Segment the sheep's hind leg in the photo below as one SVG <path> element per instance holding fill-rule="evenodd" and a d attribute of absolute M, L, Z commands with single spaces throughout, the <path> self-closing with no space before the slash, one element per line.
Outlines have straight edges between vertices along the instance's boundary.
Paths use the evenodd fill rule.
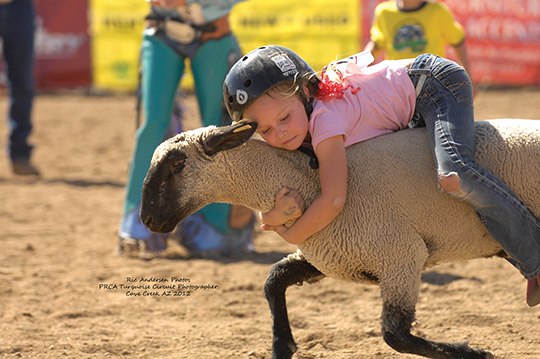
<path fill-rule="evenodd" d="M 383 313 L 382 317 L 383 323 L 383 336 L 386 343 L 394 349 L 402 353 L 406 353 L 413 354 L 435 359 L 490 359 L 494 356 L 488 351 L 472 349 L 465 343 L 448 343 L 431 341 L 426 339 L 415 336 L 410 333 L 411 325 L 414 319 L 414 312 L 407 311 L 395 306 L 385 303 L 383 306 Z"/>
<path fill-rule="evenodd" d="M 273 320 L 273 343 L 272 348 L 273 350 L 272 359 L 290 359 L 297 349 L 290 327 L 286 304 L 285 292 L 287 288 L 292 285 L 300 285 L 304 282 L 315 282 L 325 277 L 323 274 L 310 264 L 300 254 L 292 254 L 273 265 L 271 269 L 264 288 L 265 295 L 269 305 Z"/>

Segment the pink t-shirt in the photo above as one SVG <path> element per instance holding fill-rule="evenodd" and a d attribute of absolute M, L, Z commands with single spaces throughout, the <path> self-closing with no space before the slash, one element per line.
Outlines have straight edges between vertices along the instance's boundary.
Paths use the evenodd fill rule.
<path fill-rule="evenodd" d="M 406 128 L 414 113 L 416 98 L 414 85 L 409 77 L 403 60 L 387 60 L 375 65 L 364 68 L 357 67 L 354 63 L 342 66 L 341 70 L 344 80 L 344 86 L 348 85 L 352 86 L 344 90 L 342 98 L 333 98 L 329 100 L 314 100 L 314 109 L 310 117 L 309 129 L 314 150 L 323 139 L 338 135 L 344 135 L 345 147 L 384 134 Z"/>

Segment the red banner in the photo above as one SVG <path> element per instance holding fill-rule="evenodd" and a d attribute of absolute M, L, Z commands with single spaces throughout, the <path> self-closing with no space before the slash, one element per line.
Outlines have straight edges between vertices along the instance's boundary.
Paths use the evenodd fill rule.
<path fill-rule="evenodd" d="M 473 1 L 451 0 L 445 0 L 454 13 L 457 20 L 465 27 L 467 34 L 467 43 L 473 76 L 476 81 L 482 83 L 513 85 L 540 85 L 540 0 L 477 0 Z"/>
<path fill-rule="evenodd" d="M 472 1 L 456 0 L 444 0 L 454 14 L 456 20 L 462 24 L 466 30 L 467 44 L 473 80 L 478 83 L 504 85 L 540 85 L 540 0 L 476 0 Z M 372 22 L 374 6 L 382 1 L 372 0 L 362 0 L 363 33 L 362 39 L 365 45 L 369 39 L 369 29 Z M 452 57 L 453 52 L 449 51 L 448 57 Z"/>
<path fill-rule="evenodd" d="M 36 0 L 37 23 L 36 36 L 36 65 L 36 86 L 40 89 L 87 87 L 91 85 L 90 41 L 88 33 L 88 0 Z"/>
<path fill-rule="evenodd" d="M 91 86 L 90 38 L 88 34 L 88 0 L 35 0 L 36 10 L 35 55 L 35 78 L 36 88 L 42 90 L 63 88 L 86 87 Z M 5 86 L 6 79 L 2 77 L 0 81 L 0 85 Z M 0 70 L 2 70 L 2 62 L 0 62 Z"/>

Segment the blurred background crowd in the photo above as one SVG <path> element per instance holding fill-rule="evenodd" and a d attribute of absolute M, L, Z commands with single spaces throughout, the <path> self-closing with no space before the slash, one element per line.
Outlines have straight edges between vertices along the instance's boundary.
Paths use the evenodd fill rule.
<path fill-rule="evenodd" d="M 149 7 L 149 3 L 142 0 L 35 0 L 37 18 L 35 75 L 38 90 L 51 90 L 61 88 L 88 87 L 101 90 L 136 90 L 141 37 Z M 230 14 L 230 25 L 240 44 L 242 51 L 246 52 L 263 44 L 279 44 L 292 49 L 308 61 L 317 70 L 336 57 L 344 57 L 362 50 L 369 41 L 375 7 L 382 1 L 375 0 L 313 0 L 300 2 L 252 0 L 236 4 Z M 465 29 L 473 80 L 480 85 L 540 85 L 540 1 L 479 0 L 475 1 L 445 0 L 457 20 Z M 187 72 L 181 85 L 189 89 L 192 85 L 191 74 Z M 456 58 L 451 48 L 447 57 Z"/>

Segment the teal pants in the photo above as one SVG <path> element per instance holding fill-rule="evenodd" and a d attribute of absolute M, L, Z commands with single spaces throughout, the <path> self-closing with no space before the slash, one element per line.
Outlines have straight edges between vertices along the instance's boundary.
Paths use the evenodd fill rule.
<path fill-rule="evenodd" d="M 123 212 L 124 216 L 129 212 L 135 210 L 140 205 L 143 181 L 150 166 L 150 162 L 155 148 L 162 142 L 170 121 L 170 117 L 178 86 L 185 69 L 185 58 L 180 56 L 164 42 L 146 33 L 143 37 L 141 58 L 143 71 L 142 82 L 142 99 L 144 114 L 144 121 L 141 127 L 136 131 L 136 140 L 130 164 Z M 207 41 L 197 51 L 194 57 L 190 61 L 195 83 L 195 87 L 203 126 L 224 124 L 224 116 L 222 88 L 223 81 L 230 67 L 241 55 L 236 38 L 231 34 L 220 39 Z M 224 233 L 229 230 L 229 220 L 230 204 L 213 203 L 197 212 L 203 214 L 206 220 L 218 230 Z"/>

